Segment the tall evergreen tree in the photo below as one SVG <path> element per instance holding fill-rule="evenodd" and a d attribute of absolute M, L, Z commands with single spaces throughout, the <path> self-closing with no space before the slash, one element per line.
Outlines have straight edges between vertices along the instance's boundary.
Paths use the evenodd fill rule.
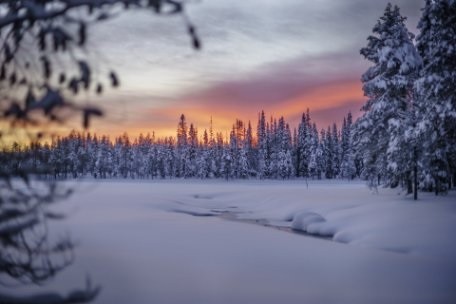
<path fill-rule="evenodd" d="M 423 144 L 422 161 L 425 167 L 425 174 L 429 174 L 435 193 L 446 192 L 451 185 L 451 180 L 456 181 L 456 52 L 455 42 L 456 32 L 456 0 L 427 0 L 418 27 L 420 33 L 417 38 L 417 48 L 423 60 L 423 67 L 415 84 L 418 102 L 416 106 L 420 140 Z"/>
<path fill-rule="evenodd" d="M 254 177 L 258 175 L 257 169 L 258 163 L 256 149 L 254 147 L 254 140 L 252 130 L 251 122 L 249 120 L 246 132 L 245 143 L 244 148 L 247 159 L 248 172 L 249 176 Z"/>
<path fill-rule="evenodd" d="M 379 183 L 382 178 L 386 184 L 394 186 L 405 173 L 410 171 L 404 158 L 408 153 L 403 135 L 405 131 L 407 113 L 410 107 L 411 88 L 417 71 L 422 62 L 412 42 L 413 36 L 406 28 L 405 23 L 406 18 L 401 15 L 398 7 L 388 4 L 383 15 L 373 29 L 374 35 L 368 37 L 368 45 L 360 51 L 361 55 L 374 64 L 362 75 L 363 89 L 364 93 L 368 100 L 362 109 L 364 113 L 357 123 L 357 149 L 362 152 L 363 166 L 363 175 L 375 185 Z"/>
<path fill-rule="evenodd" d="M 341 155 L 340 140 L 339 141 L 340 136 L 336 123 L 333 123 L 332 130 L 333 151 L 333 176 L 334 178 L 338 176 L 339 176 L 340 172 L 341 159 Z"/>
<path fill-rule="evenodd" d="M 191 122 L 188 134 L 188 139 L 187 141 L 188 145 L 184 152 L 185 171 L 184 176 L 187 177 L 195 177 L 197 174 L 197 169 L 198 137 L 198 133 L 196 128 Z"/>
<path fill-rule="evenodd" d="M 267 161 L 268 154 L 267 149 L 267 142 L 266 123 L 264 111 L 260 111 L 262 112 L 259 114 L 257 130 L 258 152 L 258 173 L 260 178 L 265 178 L 267 175 L 268 162 Z"/>
<path fill-rule="evenodd" d="M 323 145 L 323 154 L 325 166 L 324 168 L 325 176 L 326 178 L 331 179 L 335 177 L 335 166 L 334 162 L 335 156 L 334 158 L 335 152 L 335 142 L 333 138 L 333 132 L 332 134 L 331 129 L 328 125 L 327 131 L 323 134 L 325 134 L 324 139 L 322 139 Z"/>
<path fill-rule="evenodd" d="M 188 131 L 187 126 L 186 119 L 184 114 L 182 114 L 179 121 L 177 131 L 176 155 L 177 157 L 176 161 L 177 163 L 175 168 L 176 170 L 175 176 L 180 177 L 185 177 L 187 169 L 186 167 L 187 163 L 186 161 L 186 157 L 188 153 L 188 144 L 187 146 L 188 137 L 187 133 Z"/>
<path fill-rule="evenodd" d="M 340 176 L 341 178 L 352 179 L 355 177 L 356 167 L 355 168 L 354 153 L 352 143 L 352 115 L 350 111 L 345 118 L 344 116 L 341 138 L 341 155 Z"/>
<path fill-rule="evenodd" d="M 309 171 L 309 175 L 313 178 L 315 178 L 320 179 L 322 170 L 321 171 L 322 166 L 321 162 L 322 156 L 322 152 L 320 148 L 320 143 L 319 139 L 318 130 L 316 125 L 315 122 L 312 126 L 310 136 L 310 150 Z"/>
<path fill-rule="evenodd" d="M 274 175 L 284 179 L 290 178 L 293 172 L 293 167 L 291 153 L 291 133 L 288 124 L 286 124 L 284 118 L 280 117 L 277 128 L 276 133 L 277 141 L 276 145 L 277 157 L 277 171 Z"/>
<path fill-rule="evenodd" d="M 306 116 L 305 112 L 302 115 L 301 121 L 298 127 L 298 130 L 296 142 L 296 171 L 298 177 L 309 177 L 310 148 L 311 142 L 311 133 L 310 116 L 308 111 Z"/>

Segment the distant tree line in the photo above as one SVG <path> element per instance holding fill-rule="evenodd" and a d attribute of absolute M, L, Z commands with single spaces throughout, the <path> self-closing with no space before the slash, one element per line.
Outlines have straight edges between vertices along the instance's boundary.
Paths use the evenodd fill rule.
<path fill-rule="evenodd" d="M 199 139 L 197 130 L 193 124 L 188 127 L 184 114 L 180 118 L 176 138 L 157 139 L 149 135 L 132 140 L 125 134 L 111 142 L 109 138 L 84 135 L 74 132 L 67 137 L 57 139 L 50 145 L 35 144 L 23 151 L 17 146 L 1 154 L 1 166 L 13 171 L 25 166 L 55 178 L 90 176 L 98 178 L 247 178 L 274 179 L 305 178 L 317 179 L 326 178 L 365 179 L 372 186 L 402 187 L 417 198 L 418 189 L 444 194 L 456 184 L 456 0 L 426 0 L 418 26 L 419 32 L 416 38 L 405 26 L 406 18 L 401 15 L 398 7 L 389 4 L 375 26 L 366 46 L 359 53 L 373 65 L 362 75 L 363 90 L 367 100 L 362 109 L 363 115 L 354 123 L 350 113 L 345 117 L 340 131 L 335 125 L 319 131 L 311 119 L 309 111 L 303 114 L 299 126 L 292 130 L 283 117 L 267 119 L 263 111 L 259 115 L 255 135 L 250 124 L 237 119 L 227 140 L 220 133 L 214 134 L 212 128 Z"/>
<path fill-rule="evenodd" d="M 350 112 L 344 119 L 341 131 L 334 125 L 318 132 L 316 124 L 312 123 L 309 111 L 303 114 L 298 128 L 291 131 L 284 118 L 266 120 L 263 110 L 259 115 L 255 136 L 250 122 L 246 123 L 237 119 L 228 138 L 224 138 L 221 133 L 214 134 L 212 127 L 199 136 L 197 128 L 192 124 L 188 125 L 184 115 L 180 116 L 176 137 L 156 139 L 154 135 L 141 135 L 137 138 L 131 140 L 126 133 L 112 141 L 109 137 L 80 133 L 74 131 L 65 137 L 58 138 L 50 144 L 36 143 L 24 149 L 16 142 L 11 150 L 2 152 L 2 166 L 8 166 L 9 170 L 19 172 L 25 168 L 40 175 L 58 179 L 71 177 L 75 178 L 90 176 L 96 178 L 213 178 L 237 179 L 241 178 L 286 179 L 297 177 L 318 179 L 325 178 L 344 178 L 351 179 L 359 176 L 362 168 L 356 166 L 351 137 L 353 126 Z"/>

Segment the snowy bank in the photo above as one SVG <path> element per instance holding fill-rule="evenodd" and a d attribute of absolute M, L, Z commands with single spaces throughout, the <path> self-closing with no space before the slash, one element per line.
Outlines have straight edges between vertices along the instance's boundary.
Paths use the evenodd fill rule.
<path fill-rule="evenodd" d="M 76 185 L 76 194 L 60 206 L 69 216 L 67 221 L 53 224 L 50 231 L 57 236 L 69 230 L 77 243 L 75 264 L 60 274 L 46 286 L 46 290 L 65 292 L 83 284 L 87 274 L 103 288 L 94 303 L 177 304 L 182 303 L 217 304 L 248 303 L 252 304 L 303 303 L 343 304 L 390 303 L 456 303 L 454 250 L 455 213 L 454 192 L 446 197 L 423 196 L 422 200 L 416 203 L 392 191 L 382 189 L 378 195 L 372 195 L 362 183 L 311 183 L 308 189 L 303 182 L 237 181 L 204 181 L 173 180 L 169 181 L 134 181 L 82 182 Z M 288 229 L 301 229 L 315 234 L 328 235 L 337 242 L 270 229 L 261 226 L 222 219 L 227 214 L 239 221 L 258 222 Z M 29 286 L 5 290 L 8 294 L 29 295 L 39 291 L 38 287 Z"/>
<path fill-rule="evenodd" d="M 177 204 L 168 197 L 167 202 L 161 205 L 162 209 L 198 215 L 199 214 L 216 215 L 220 213 L 231 213 L 238 219 L 257 220 L 272 226 L 285 227 L 319 236 L 330 237 L 335 241 L 361 246 L 451 260 L 456 256 L 456 245 L 450 232 L 456 230 L 456 195 L 454 191 L 445 196 L 437 197 L 430 193 L 423 193 L 419 201 L 413 201 L 412 197 L 408 197 L 392 189 L 380 189 L 379 194 L 372 194 L 362 182 L 313 182 L 307 187 L 304 182 L 294 181 L 292 183 L 268 181 L 262 182 L 254 181 L 200 183 L 196 181 L 176 181 L 181 188 L 180 191 L 175 190 L 173 196 L 181 203 Z M 176 182 L 162 182 L 160 187 L 164 190 Z"/>

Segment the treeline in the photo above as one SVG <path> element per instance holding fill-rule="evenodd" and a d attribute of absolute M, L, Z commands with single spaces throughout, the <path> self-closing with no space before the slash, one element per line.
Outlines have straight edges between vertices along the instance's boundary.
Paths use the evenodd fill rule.
<path fill-rule="evenodd" d="M 84 134 L 73 131 L 68 136 L 56 139 L 50 144 L 37 143 L 26 149 L 22 149 L 16 143 L 11 151 L 2 153 L 3 166 L 18 174 L 24 168 L 51 178 L 85 177 L 90 176 L 96 178 L 213 178 L 233 179 L 238 178 L 285 179 L 297 177 L 308 178 L 346 178 L 351 179 L 359 175 L 362 168 L 355 165 L 354 152 L 351 142 L 352 118 L 350 112 L 344 120 L 342 130 L 338 130 L 336 124 L 326 130 L 317 131 L 316 125 L 312 123 L 309 110 L 303 116 L 298 128 L 291 131 L 284 118 L 266 120 L 264 112 L 260 113 L 255 131 L 241 120 L 236 120 L 228 139 L 224 139 L 221 133 L 214 134 L 212 127 L 200 137 L 193 124 L 187 125 L 185 116 L 181 115 L 178 125 L 176 137 L 157 139 L 152 135 L 142 135 L 132 140 L 125 134 L 111 141 L 109 137 Z"/>
<path fill-rule="evenodd" d="M 284 179 L 293 178 L 362 178 L 368 180 L 371 186 L 402 187 L 417 197 L 418 189 L 445 193 L 456 184 L 456 0 L 427 0 L 423 9 L 416 38 L 405 26 L 406 18 L 401 15 L 398 7 L 389 4 L 375 26 L 366 46 L 359 53 L 373 65 L 362 75 L 363 91 L 368 100 L 362 108 L 363 114 L 354 124 L 350 113 L 344 118 L 341 130 L 335 125 L 319 131 L 307 111 L 296 129 L 291 130 L 283 118 L 266 120 L 264 113 L 260 112 L 255 132 L 250 125 L 237 120 L 227 141 L 219 134 L 213 134 L 212 128 L 199 139 L 197 130 L 191 123 L 189 128 L 183 114 L 179 119 L 177 137 L 157 140 L 150 136 L 141 136 L 132 142 L 127 135 L 117 138 L 112 142 L 107 138 L 73 133 L 48 145 L 35 145 L 23 152 L 17 146 L 11 151 L 0 153 L 0 169 L 19 173 L 24 166 L 32 166 L 37 171 L 56 178 L 72 176 L 93 176 L 99 178 L 117 177 L 128 178 L 238 178 Z"/>

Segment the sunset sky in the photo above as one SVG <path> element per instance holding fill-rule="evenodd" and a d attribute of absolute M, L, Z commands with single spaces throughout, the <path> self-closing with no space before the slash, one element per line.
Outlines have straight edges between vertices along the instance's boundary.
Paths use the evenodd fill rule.
<path fill-rule="evenodd" d="M 126 131 L 132 135 L 154 131 L 160 136 L 174 135 L 181 112 L 185 114 L 188 122 L 194 122 L 201 134 L 208 127 L 211 115 L 214 122 L 214 128 L 224 132 L 229 129 L 236 118 L 252 121 L 252 126 L 256 126 L 258 112 L 263 109 L 267 115 L 284 116 L 292 127 L 296 125 L 302 112 L 310 108 L 313 119 L 321 129 L 334 121 L 339 122 L 349 110 L 357 117 L 364 99 L 359 78 L 369 65 L 359 54 L 359 49 L 366 45 L 366 39 L 387 4 L 387 0 L 321 0 L 315 1 L 293 0 L 246 0 L 240 1 L 204 0 L 190 3 L 187 8 L 188 16 L 196 26 L 204 47 L 200 52 L 192 49 L 181 17 L 158 17 L 149 12 L 128 12 L 111 21 L 95 26 L 90 38 L 94 51 L 91 56 L 107 67 L 113 67 L 121 77 L 121 88 L 109 91 L 101 98 L 91 97 L 90 101 L 100 103 L 106 111 L 107 116 L 95 124 L 93 130 L 99 133 L 115 135 Z M 408 17 L 407 25 L 411 31 L 415 32 L 423 0 L 401 0 L 392 3 L 400 6 L 403 15 Z"/>

